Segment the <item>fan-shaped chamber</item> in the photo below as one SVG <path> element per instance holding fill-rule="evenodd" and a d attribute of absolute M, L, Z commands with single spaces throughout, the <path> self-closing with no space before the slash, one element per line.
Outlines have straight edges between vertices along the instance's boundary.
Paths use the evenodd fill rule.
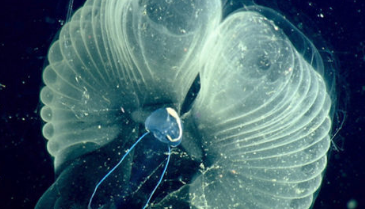
<path fill-rule="evenodd" d="M 47 147 L 50 154 L 54 157 L 57 180 L 38 202 L 37 208 L 85 208 L 95 185 L 118 161 L 144 131 L 143 122 L 152 111 L 161 107 L 171 106 L 180 113 L 184 124 L 184 139 L 179 147 L 174 148 L 167 174 L 151 201 L 151 208 L 173 207 L 178 208 L 309 208 L 313 201 L 313 194 L 319 189 L 327 162 L 326 155 L 330 145 L 331 119 L 329 113 L 332 104 L 323 77 L 324 70 L 320 56 L 309 40 L 299 32 L 279 14 L 261 7 L 248 7 L 221 20 L 222 6 L 218 1 L 171 0 L 161 1 L 150 1 L 88 0 L 62 29 L 58 40 L 51 46 L 48 57 L 49 64 L 42 73 L 45 85 L 40 94 L 44 106 L 40 115 L 46 123 L 43 128 L 43 134 L 48 141 Z M 148 185 L 152 185 L 161 168 L 156 162 L 163 162 L 165 145 L 160 150 L 151 143 L 150 136 L 125 159 L 121 165 L 99 188 L 95 201 L 102 208 L 117 208 L 121 203 L 142 207 L 151 190 Z M 181 113 L 182 106 L 193 94 L 196 98 L 187 113 Z M 194 81 L 201 89 L 193 92 L 189 91 Z"/>

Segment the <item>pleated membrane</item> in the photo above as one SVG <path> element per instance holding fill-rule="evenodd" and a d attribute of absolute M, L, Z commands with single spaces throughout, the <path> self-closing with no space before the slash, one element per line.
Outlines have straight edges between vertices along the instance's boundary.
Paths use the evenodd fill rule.
<path fill-rule="evenodd" d="M 202 138 L 202 145 L 207 157 L 216 156 L 210 166 L 206 168 L 193 184 L 190 190 L 193 205 L 202 208 L 307 208 L 312 204 L 313 194 L 320 186 L 322 179 L 322 173 L 326 165 L 326 154 L 330 145 L 329 133 L 331 125 L 331 121 L 328 115 L 331 104 L 323 79 L 308 62 L 304 60 L 291 43 L 273 22 L 254 12 L 241 12 L 228 17 L 220 26 L 215 34 L 208 41 L 202 54 L 207 61 L 201 74 L 201 90 L 191 110 Z"/>
<path fill-rule="evenodd" d="M 324 78 L 320 55 L 309 40 L 279 14 L 261 7 L 248 7 L 222 18 L 222 4 L 217 0 L 202 1 L 196 0 L 87 0 L 84 6 L 77 10 L 70 21 L 62 27 L 58 40 L 53 43 L 48 52 L 49 65 L 45 67 L 43 74 L 44 86 L 39 95 L 44 105 L 40 114 L 44 121 L 43 134 L 47 141 L 47 150 L 54 159 L 57 180 L 39 201 L 36 208 L 86 208 L 91 194 L 97 183 L 118 161 L 145 130 L 143 125 L 147 116 L 158 107 L 172 107 L 179 113 L 183 123 L 183 141 L 172 149 L 171 161 L 164 179 L 151 200 L 148 208 L 174 208 L 217 209 L 236 208 L 261 209 L 288 208 L 303 209 L 310 208 L 320 187 L 327 162 L 327 155 L 330 145 L 331 116 L 330 111 L 332 104 Z M 148 179 L 156 179 L 167 149 L 152 141 L 154 135 L 150 134 L 126 158 L 119 168 L 99 188 L 92 205 L 101 208 L 119 208 L 122 202 L 136 208 L 141 208 L 150 193 L 148 185 L 156 185 Z M 301 50 L 286 31 L 296 33 L 306 51 Z M 189 99 L 193 100 L 186 112 L 181 112 L 184 103 Z M 157 130 L 162 127 L 155 121 L 149 121 Z M 192 92 L 192 88 L 197 86 L 198 90 Z"/>
<path fill-rule="evenodd" d="M 118 135 L 123 134 L 123 125 L 127 124 L 131 117 L 131 113 L 146 105 L 164 103 L 174 103 L 178 109 L 198 73 L 199 60 L 194 59 L 202 48 L 203 43 L 202 39 L 213 30 L 219 22 L 220 17 L 216 15 L 219 5 L 216 1 L 204 2 L 196 2 L 196 6 L 191 5 L 189 1 L 182 1 L 177 4 L 164 4 L 158 1 L 108 1 L 92 0 L 86 2 L 84 6 L 75 13 L 70 21 L 62 29 L 58 39 L 51 47 L 48 55 L 49 65 L 44 69 L 43 80 L 46 85 L 41 92 L 41 100 L 45 104 L 41 116 L 47 123 L 43 129 L 43 134 L 49 141 L 47 145 L 49 153 L 55 157 L 55 166 L 59 167 L 65 157 L 62 153 L 69 147 L 79 144 L 86 145 L 80 155 L 100 147 L 115 139 Z M 165 18 L 159 18 L 161 13 L 170 14 Z M 182 7 L 186 13 L 176 12 Z M 199 15 L 191 15 L 199 12 Z"/>

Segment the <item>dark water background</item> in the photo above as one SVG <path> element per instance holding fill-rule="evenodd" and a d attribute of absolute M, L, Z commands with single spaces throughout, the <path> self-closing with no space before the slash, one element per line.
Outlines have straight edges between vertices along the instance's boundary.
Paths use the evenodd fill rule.
<path fill-rule="evenodd" d="M 46 142 L 43 138 L 41 132 L 42 121 L 39 116 L 40 103 L 39 98 L 39 91 L 42 86 L 41 75 L 48 48 L 52 42 L 55 35 L 64 22 L 67 13 L 68 1 L 54 0 L 6 0 L 1 2 L 0 23 L 0 167 L 0 209 L 23 209 L 34 208 L 37 201 L 46 189 L 53 183 L 54 179 L 52 160 L 46 150 Z M 330 0 L 326 1 L 316 0 L 311 1 L 295 0 L 277 0 L 269 3 L 286 15 L 289 19 L 303 23 L 302 27 L 309 37 L 318 35 L 322 37 L 328 47 L 333 53 L 338 63 L 340 78 L 344 80 L 337 88 L 348 89 L 348 95 L 341 98 L 347 105 L 338 110 L 346 116 L 345 124 L 335 139 L 340 151 L 332 150 L 328 167 L 323 184 L 314 208 L 319 209 L 348 208 L 348 204 L 356 202 L 358 208 L 365 208 L 365 113 L 365 1 L 357 0 Z M 75 8 L 82 1 L 75 1 Z"/>

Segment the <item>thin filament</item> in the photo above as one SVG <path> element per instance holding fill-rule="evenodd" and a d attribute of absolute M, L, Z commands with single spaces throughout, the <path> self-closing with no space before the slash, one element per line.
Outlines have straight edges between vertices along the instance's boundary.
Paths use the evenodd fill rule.
<path fill-rule="evenodd" d="M 129 153 L 130 151 L 134 149 L 134 148 L 142 139 L 144 137 L 151 132 L 146 132 L 136 141 L 126 153 L 118 163 L 118 164 L 113 167 L 98 183 L 95 188 L 91 197 L 90 198 L 88 206 L 88 209 L 92 209 L 91 206 L 92 200 L 94 196 L 95 195 L 98 188 L 105 179 L 118 167 Z M 165 169 L 166 171 L 166 168 Z"/>
<path fill-rule="evenodd" d="M 147 201 L 145 206 L 142 208 L 145 209 L 148 205 L 148 204 L 152 197 L 154 193 L 157 189 L 161 182 L 167 169 L 170 159 L 171 153 L 171 149 L 169 145 L 168 147 L 168 156 L 166 164 L 163 172 L 159 180 L 159 181 L 150 195 Z"/>

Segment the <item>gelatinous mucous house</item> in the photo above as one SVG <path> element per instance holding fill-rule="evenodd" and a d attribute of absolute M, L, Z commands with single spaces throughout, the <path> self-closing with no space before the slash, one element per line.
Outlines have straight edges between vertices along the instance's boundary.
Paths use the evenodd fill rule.
<path fill-rule="evenodd" d="M 88 0 L 62 29 L 58 40 L 51 46 L 48 56 L 49 64 L 44 70 L 43 77 L 45 85 L 40 94 L 43 105 L 41 116 L 45 122 L 43 133 L 48 142 L 47 149 L 54 158 L 56 181 L 39 200 L 36 208 L 85 208 L 93 189 L 98 182 L 144 131 L 143 123 L 148 114 L 157 108 L 170 106 L 178 111 L 184 123 L 184 139 L 179 147 L 174 148 L 167 176 L 150 203 L 151 208 L 173 207 L 178 208 L 310 208 L 314 200 L 314 195 L 321 185 L 323 173 L 327 163 L 326 155 L 330 145 L 331 118 L 329 113 L 332 105 L 328 91 L 334 91 L 325 84 L 321 57 L 310 41 L 280 15 L 267 8 L 256 6 L 237 11 L 223 18 L 221 2 L 216 0 L 203 1 L 185 0 L 154 1 L 116 0 Z M 159 166 L 165 156 L 156 143 L 146 139 L 146 143 L 132 152 L 121 166 L 99 189 L 95 199 L 94 208 L 117 208 L 126 203 L 132 208 L 142 208 L 151 190 L 149 184 L 153 185 L 163 166 Z M 185 108 L 186 100 L 193 100 L 192 104 Z M 160 156 L 158 161 L 152 155 Z"/>

